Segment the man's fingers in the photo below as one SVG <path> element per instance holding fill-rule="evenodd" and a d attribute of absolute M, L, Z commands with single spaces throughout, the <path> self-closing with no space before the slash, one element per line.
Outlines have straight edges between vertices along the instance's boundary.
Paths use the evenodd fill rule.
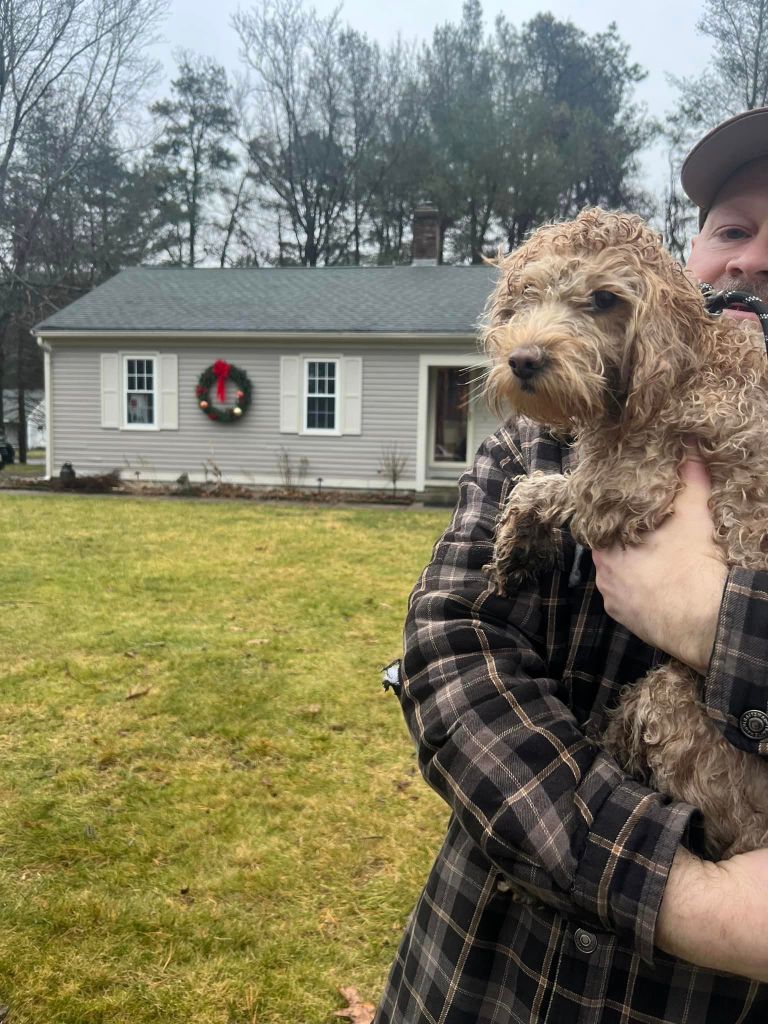
<path fill-rule="evenodd" d="M 685 459 L 681 462 L 679 471 L 681 480 L 687 489 L 690 487 L 705 489 L 708 493 L 711 489 L 711 480 L 708 468 L 706 464 L 699 455 L 695 458 L 686 456 Z"/>

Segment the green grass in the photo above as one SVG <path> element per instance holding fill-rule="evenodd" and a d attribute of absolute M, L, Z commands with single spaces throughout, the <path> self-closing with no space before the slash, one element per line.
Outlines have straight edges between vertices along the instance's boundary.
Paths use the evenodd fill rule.
<path fill-rule="evenodd" d="M 363 510 L 6 494 L 0 497 L 4 583 L 0 599 L 4 667 L 0 701 L 0 1003 L 10 1004 L 12 1024 L 177 1024 L 330 1024 L 345 984 L 375 1003 L 403 928 L 440 840 L 447 812 L 421 781 L 396 700 L 378 686 L 378 668 L 398 652 L 406 597 L 447 518 L 447 511 Z"/>
<path fill-rule="evenodd" d="M 5 466 L 0 473 L 0 484 L 6 483 L 12 478 L 44 477 L 45 473 L 45 463 L 23 463 L 16 462 Z"/>

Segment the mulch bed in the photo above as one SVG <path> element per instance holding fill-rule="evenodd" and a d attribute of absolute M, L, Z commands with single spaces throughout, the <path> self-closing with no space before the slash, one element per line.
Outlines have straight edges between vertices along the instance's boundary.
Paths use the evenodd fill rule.
<path fill-rule="evenodd" d="M 189 482 L 163 483 L 135 482 L 121 479 L 118 473 L 86 475 L 64 480 L 57 479 L 47 480 L 4 473 L 0 478 L 0 489 L 18 489 L 47 491 L 122 494 L 133 496 L 156 496 L 195 498 L 228 498 L 261 501 L 282 501 L 333 504 L 386 504 L 409 505 L 414 502 L 413 492 L 371 491 L 351 490 L 248 486 L 221 482 L 195 483 Z"/>

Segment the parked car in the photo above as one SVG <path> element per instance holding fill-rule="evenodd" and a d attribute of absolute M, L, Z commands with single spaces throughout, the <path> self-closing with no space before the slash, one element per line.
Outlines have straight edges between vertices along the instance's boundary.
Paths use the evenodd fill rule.
<path fill-rule="evenodd" d="M 7 464 L 13 464 L 15 460 L 15 455 L 13 447 L 10 442 L 4 440 L 0 442 L 0 466 L 4 466 Z"/>

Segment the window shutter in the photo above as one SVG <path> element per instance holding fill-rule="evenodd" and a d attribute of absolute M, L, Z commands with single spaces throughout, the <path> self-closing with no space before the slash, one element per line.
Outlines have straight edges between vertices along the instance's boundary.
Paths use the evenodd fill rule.
<path fill-rule="evenodd" d="M 176 354 L 164 354 L 159 357 L 160 381 L 160 397 L 159 420 L 158 425 L 161 430 L 178 430 L 178 358 Z"/>
<path fill-rule="evenodd" d="M 119 383 L 119 356 L 115 354 L 101 354 L 101 426 L 105 428 L 118 428 L 120 416 Z"/>
<path fill-rule="evenodd" d="M 345 357 L 343 361 L 342 376 L 343 398 L 342 413 L 342 434 L 361 434 L 362 416 L 362 357 Z"/>
<path fill-rule="evenodd" d="M 281 358 L 280 409 L 280 433 L 298 433 L 300 428 L 300 357 L 284 356 Z"/>

